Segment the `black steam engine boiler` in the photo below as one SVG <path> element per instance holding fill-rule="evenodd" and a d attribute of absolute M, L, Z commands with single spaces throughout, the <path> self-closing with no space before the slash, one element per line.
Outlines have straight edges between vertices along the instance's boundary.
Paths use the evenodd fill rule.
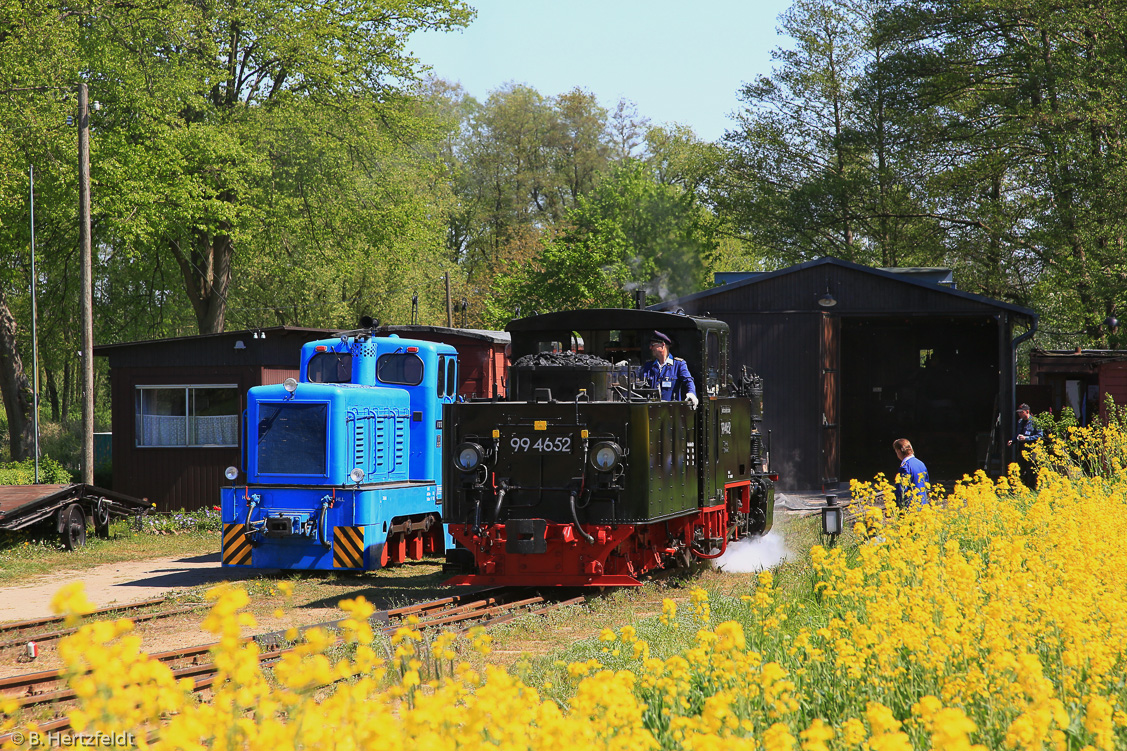
<path fill-rule="evenodd" d="M 448 404 L 442 413 L 445 427 L 443 517 L 457 546 L 447 552 L 449 567 L 461 571 L 449 583 L 581 586 L 631 586 L 648 571 L 720 555 L 731 540 L 767 533 L 772 524 L 774 485 L 760 428 L 763 406 L 761 381 L 754 375 L 728 373 L 729 327 L 722 321 L 679 314 L 639 310 L 603 309 L 560 312 L 514 320 L 507 328 L 512 337 L 512 360 L 506 399 Z M 695 381 L 700 405 L 662 400 L 640 374 L 655 330 L 671 338 L 673 355 L 684 359 Z"/>

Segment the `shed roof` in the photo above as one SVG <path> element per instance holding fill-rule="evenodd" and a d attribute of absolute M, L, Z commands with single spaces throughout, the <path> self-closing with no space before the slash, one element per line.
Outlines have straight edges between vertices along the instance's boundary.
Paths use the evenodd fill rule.
<path fill-rule="evenodd" d="M 702 310 L 702 303 L 738 297 L 740 304 L 730 299 L 729 306 L 762 311 L 797 310 L 823 311 L 810 291 L 812 287 L 832 292 L 838 303 L 837 313 L 890 313 L 925 310 L 936 313 L 1004 311 L 1032 322 L 1039 316 L 1031 309 L 948 287 L 921 279 L 916 275 L 874 268 L 827 256 L 821 258 L 688 295 L 652 306 L 653 310 L 669 310 L 688 305 L 695 310 Z M 768 289 L 775 291 L 769 298 L 756 294 Z"/>
<path fill-rule="evenodd" d="M 271 327 L 149 340 L 97 345 L 94 349 L 95 356 L 107 357 L 111 368 L 126 367 L 188 367 L 243 366 L 247 365 L 295 367 L 300 357 L 300 344 L 320 338 L 328 338 L 335 334 L 336 330 L 304 327 L 275 326 Z"/>
<path fill-rule="evenodd" d="M 426 334 L 454 338 L 463 338 L 495 343 L 508 343 L 511 338 L 508 332 L 502 331 L 478 329 L 456 328 L 441 326 L 410 324 L 396 325 L 390 324 L 380 326 L 376 330 L 379 335 L 386 335 L 390 333 L 401 334 Z"/>
<path fill-rule="evenodd" d="M 1031 359 L 1038 359 L 1047 361 L 1058 360 L 1071 360 L 1087 362 L 1095 361 L 1102 362 L 1115 362 L 1127 360 L 1127 350 L 1082 349 L 1064 350 L 1048 350 L 1034 349 L 1030 354 Z"/>

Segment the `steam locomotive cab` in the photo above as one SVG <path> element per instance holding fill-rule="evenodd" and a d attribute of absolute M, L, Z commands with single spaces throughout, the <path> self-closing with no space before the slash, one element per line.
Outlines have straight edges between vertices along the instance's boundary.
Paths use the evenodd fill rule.
<path fill-rule="evenodd" d="M 513 351 L 508 402 L 454 404 L 445 408 L 444 422 L 452 427 L 446 450 L 444 517 L 459 547 L 448 553 L 448 562 L 469 571 L 453 578 L 451 583 L 583 586 L 638 585 L 641 574 L 674 562 L 688 563 L 693 557 L 716 557 L 731 538 L 766 533 L 772 522 L 773 490 L 759 433 L 763 390 L 754 376 L 731 382 L 727 370 L 728 328 L 720 321 L 651 311 L 589 310 L 536 316 L 510 323 Z M 640 376 L 651 334 L 657 329 L 673 339 L 672 354 L 684 358 L 697 385 L 700 406 L 659 400 L 658 392 Z"/>
<path fill-rule="evenodd" d="M 446 542 L 440 517 L 442 406 L 456 400 L 458 354 L 449 345 L 355 332 L 303 345 L 299 379 L 249 389 L 243 427 L 245 483 L 222 489 L 223 565 L 304 570 L 368 570 L 443 550 Z M 228 469 L 228 480 L 238 480 L 239 468 Z"/>

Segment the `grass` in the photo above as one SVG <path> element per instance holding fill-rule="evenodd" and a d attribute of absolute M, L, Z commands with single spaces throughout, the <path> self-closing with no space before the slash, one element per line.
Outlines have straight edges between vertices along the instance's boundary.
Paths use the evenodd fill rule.
<path fill-rule="evenodd" d="M 110 537 L 102 539 L 88 533 L 86 545 L 74 551 L 67 551 L 62 545 L 57 534 L 43 531 L 27 532 L 0 532 L 0 585 L 23 583 L 30 577 L 44 576 L 61 571 L 82 571 L 104 564 L 173 556 L 188 557 L 217 552 L 219 548 L 219 533 L 189 533 L 173 535 L 160 535 L 132 530 L 131 521 L 120 521 L 111 525 Z"/>

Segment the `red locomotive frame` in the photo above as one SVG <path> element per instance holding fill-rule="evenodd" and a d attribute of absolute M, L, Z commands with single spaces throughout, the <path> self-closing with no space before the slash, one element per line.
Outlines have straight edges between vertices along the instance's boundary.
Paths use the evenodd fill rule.
<path fill-rule="evenodd" d="M 475 536 L 469 524 L 451 524 L 448 529 L 457 542 L 474 553 L 477 573 L 454 576 L 445 583 L 452 585 L 463 585 L 566 586 L 641 586 L 640 577 L 676 562 L 688 563 L 690 555 L 702 559 L 718 558 L 727 548 L 730 509 L 726 504 L 702 508 L 696 513 L 669 520 L 637 524 L 584 525 L 582 529 L 596 541 L 589 544 L 569 523 L 547 523 L 545 533 L 548 551 L 534 554 L 511 553 L 506 550 L 506 524 L 486 525 Z M 749 482 L 745 481 L 726 486 L 729 498 L 737 501 L 743 511 L 747 511 Z M 716 553 L 699 551 L 694 545 L 695 540 L 721 540 L 721 550 Z"/>

